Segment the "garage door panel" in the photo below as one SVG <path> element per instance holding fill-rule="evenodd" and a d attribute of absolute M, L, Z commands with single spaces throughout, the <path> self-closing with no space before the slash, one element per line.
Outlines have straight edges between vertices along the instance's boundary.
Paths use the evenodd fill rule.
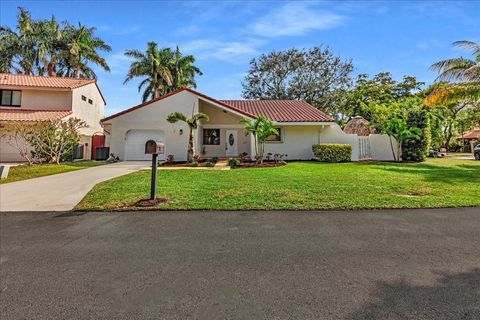
<path fill-rule="evenodd" d="M 165 134 L 160 130 L 145 130 L 135 129 L 129 131 L 126 136 L 126 143 L 125 160 L 130 161 L 151 160 L 151 155 L 145 154 L 145 145 L 146 141 L 151 140 L 159 141 L 165 144 Z M 165 154 L 159 156 L 159 160 L 165 160 Z"/>

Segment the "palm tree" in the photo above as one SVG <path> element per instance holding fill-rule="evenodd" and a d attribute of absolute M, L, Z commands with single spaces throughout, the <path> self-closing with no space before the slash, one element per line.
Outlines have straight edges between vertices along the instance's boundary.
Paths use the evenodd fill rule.
<path fill-rule="evenodd" d="M 36 47 L 38 59 L 42 62 L 42 65 L 39 69 L 39 74 L 43 75 L 45 72 L 49 76 L 57 76 L 57 64 L 65 44 L 63 36 L 64 34 L 58 23 L 52 15 L 51 20 L 44 20 L 35 23 L 36 29 Z"/>
<path fill-rule="evenodd" d="M 17 30 L 15 31 L 7 27 L 0 27 L 0 33 L 1 65 L 2 71 L 10 72 L 12 69 L 16 72 L 28 75 L 33 73 L 37 58 L 35 47 L 35 25 L 28 11 L 20 7 L 17 19 Z"/>
<path fill-rule="evenodd" d="M 202 74 L 199 68 L 194 65 L 195 58 L 190 55 L 183 56 L 178 47 L 173 51 L 169 48 L 158 48 L 158 44 L 154 42 L 148 42 L 146 51 L 142 52 L 138 50 L 126 50 L 125 55 L 133 59 L 128 73 L 123 84 L 125 84 L 137 77 L 143 78 L 138 87 L 139 92 L 144 88 L 142 96 L 142 101 L 144 102 L 150 99 L 158 98 L 163 95 L 185 86 L 192 87 L 196 87 L 195 74 Z"/>
<path fill-rule="evenodd" d="M 157 98 L 164 94 L 168 93 L 168 89 L 172 84 L 172 75 L 168 67 L 172 54 L 169 48 L 159 49 L 157 43 L 153 42 L 149 42 L 147 45 L 147 50 L 143 53 L 138 50 L 126 50 L 125 55 L 134 59 L 130 66 L 129 71 L 124 81 L 124 85 L 136 77 L 144 77 L 138 87 L 139 93 L 144 86 L 145 88 L 142 97 L 142 101 L 144 102 L 150 99 Z"/>
<path fill-rule="evenodd" d="M 175 51 L 169 64 L 169 69 L 171 73 L 172 77 L 172 86 L 170 89 L 170 91 L 186 86 L 196 88 L 196 84 L 195 77 L 196 74 L 201 75 L 203 74 L 199 68 L 194 65 L 195 61 L 194 56 L 190 55 L 183 56 L 180 51 L 178 45 Z"/>
<path fill-rule="evenodd" d="M 475 56 L 474 60 L 463 58 L 464 57 L 443 60 L 436 63 L 431 66 L 430 69 L 439 73 L 437 80 L 451 81 L 478 82 L 480 81 L 480 44 L 470 41 L 463 40 L 461 41 L 457 41 L 453 43 L 454 46 L 472 51 L 473 55 Z"/>
<path fill-rule="evenodd" d="M 272 135 L 277 135 L 279 134 L 278 130 L 273 127 L 273 122 L 269 120 L 263 116 L 259 116 L 254 119 L 246 118 L 242 118 L 241 122 L 244 124 L 244 128 L 247 135 L 251 133 L 254 139 L 255 156 L 258 163 L 263 163 L 265 142 L 268 137 Z"/>
<path fill-rule="evenodd" d="M 187 162 L 192 162 L 195 153 L 194 146 L 194 132 L 198 127 L 198 123 L 202 120 L 209 121 L 209 116 L 201 112 L 194 114 L 189 118 L 182 113 L 178 112 L 174 112 L 167 117 L 167 121 L 171 123 L 175 123 L 181 121 L 187 123 L 189 130 L 189 141 L 187 151 Z"/>
<path fill-rule="evenodd" d="M 450 103 L 463 100 L 476 100 L 480 99 L 480 45 L 471 41 L 462 40 L 453 43 L 454 46 L 472 51 L 474 59 L 468 59 L 463 57 L 443 60 L 432 65 L 430 69 L 439 73 L 437 81 L 455 81 L 451 83 L 440 82 L 425 99 L 425 103 L 429 105 L 434 105 L 440 103 Z"/>
<path fill-rule="evenodd" d="M 102 40 L 94 35 L 96 29 L 84 26 L 79 23 L 77 28 L 65 22 L 64 34 L 65 40 L 65 49 L 62 54 L 62 58 L 60 63 L 62 72 L 64 76 L 79 78 L 97 78 L 93 70 L 89 65 L 89 63 L 96 64 L 106 71 L 111 71 L 105 59 L 99 55 L 98 50 L 110 52 L 112 48 Z"/>

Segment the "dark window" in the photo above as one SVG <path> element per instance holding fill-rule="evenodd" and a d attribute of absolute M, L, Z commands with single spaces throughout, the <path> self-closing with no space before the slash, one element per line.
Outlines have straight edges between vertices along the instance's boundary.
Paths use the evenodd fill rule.
<path fill-rule="evenodd" d="M 86 101 L 87 100 L 86 96 L 82 95 L 81 97 L 82 101 Z"/>
<path fill-rule="evenodd" d="M 92 99 L 88 99 L 88 103 L 91 104 L 93 104 L 93 100 Z"/>
<path fill-rule="evenodd" d="M 5 90 L 0 90 L 0 101 L 2 106 L 10 106 L 19 107 L 21 104 L 21 91 Z"/>
<path fill-rule="evenodd" d="M 265 141 L 274 142 L 281 142 L 282 140 L 282 133 L 281 128 L 276 128 L 279 134 L 277 135 L 271 135 L 268 137 L 267 137 Z"/>
<path fill-rule="evenodd" d="M 203 129 L 203 144 L 206 145 L 220 145 L 220 129 Z"/>

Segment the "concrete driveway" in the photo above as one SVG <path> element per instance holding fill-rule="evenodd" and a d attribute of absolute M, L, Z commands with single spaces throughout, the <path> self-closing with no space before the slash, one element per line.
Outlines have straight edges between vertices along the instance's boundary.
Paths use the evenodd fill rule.
<path fill-rule="evenodd" d="M 0 212 L 13 211 L 63 211 L 70 210 L 98 183 L 119 176 L 137 171 L 151 164 L 148 162 L 139 161 L 137 162 L 122 162 L 100 166 L 59 174 L 4 184 L 0 185 Z"/>
<path fill-rule="evenodd" d="M 15 319 L 324 319 L 389 319 L 442 320 L 453 319 L 480 320 L 480 207 L 427 210 L 387 210 L 340 212 L 143 212 L 67 214 L 9 213 L 0 215 L 0 312 L 2 320 Z"/>

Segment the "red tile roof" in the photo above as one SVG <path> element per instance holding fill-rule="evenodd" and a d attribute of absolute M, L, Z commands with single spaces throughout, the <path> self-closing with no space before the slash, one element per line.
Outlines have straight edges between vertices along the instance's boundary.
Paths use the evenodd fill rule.
<path fill-rule="evenodd" d="M 94 83 L 96 86 L 105 104 L 107 103 L 95 79 L 72 78 L 66 77 L 50 77 L 29 75 L 17 74 L 0 73 L 0 86 L 23 87 L 51 88 L 64 89 L 68 89 L 72 90 L 86 85 Z"/>
<path fill-rule="evenodd" d="M 24 122 L 47 121 L 61 119 L 73 113 L 71 110 L 54 110 L 56 111 L 48 110 L 42 110 L 8 109 L 0 109 L 0 121 L 19 121 Z"/>
<path fill-rule="evenodd" d="M 262 115 L 273 121 L 280 122 L 329 122 L 334 121 L 334 119 L 304 101 L 294 100 L 219 100 L 222 102 L 234 108 L 256 116 Z"/>
<path fill-rule="evenodd" d="M 455 139 L 460 140 L 464 139 L 467 140 L 473 140 L 480 139 L 480 127 L 478 128 L 474 128 L 473 130 L 466 132 L 462 135 L 460 135 Z"/>
<path fill-rule="evenodd" d="M 105 118 L 102 120 L 103 122 L 143 107 L 181 92 L 188 91 L 198 96 L 249 117 L 253 118 L 262 115 L 273 121 L 280 122 L 333 122 L 334 119 L 304 101 L 292 100 L 217 100 L 194 90 L 189 88 L 182 88 L 168 94 L 125 110 Z"/>
<path fill-rule="evenodd" d="M 14 74 L 0 73 L 0 85 L 15 86 L 37 87 L 52 88 L 74 89 L 88 84 L 95 83 L 97 80 L 89 79 L 84 79 L 61 77 L 56 77 L 34 76 L 30 75 Z"/>

